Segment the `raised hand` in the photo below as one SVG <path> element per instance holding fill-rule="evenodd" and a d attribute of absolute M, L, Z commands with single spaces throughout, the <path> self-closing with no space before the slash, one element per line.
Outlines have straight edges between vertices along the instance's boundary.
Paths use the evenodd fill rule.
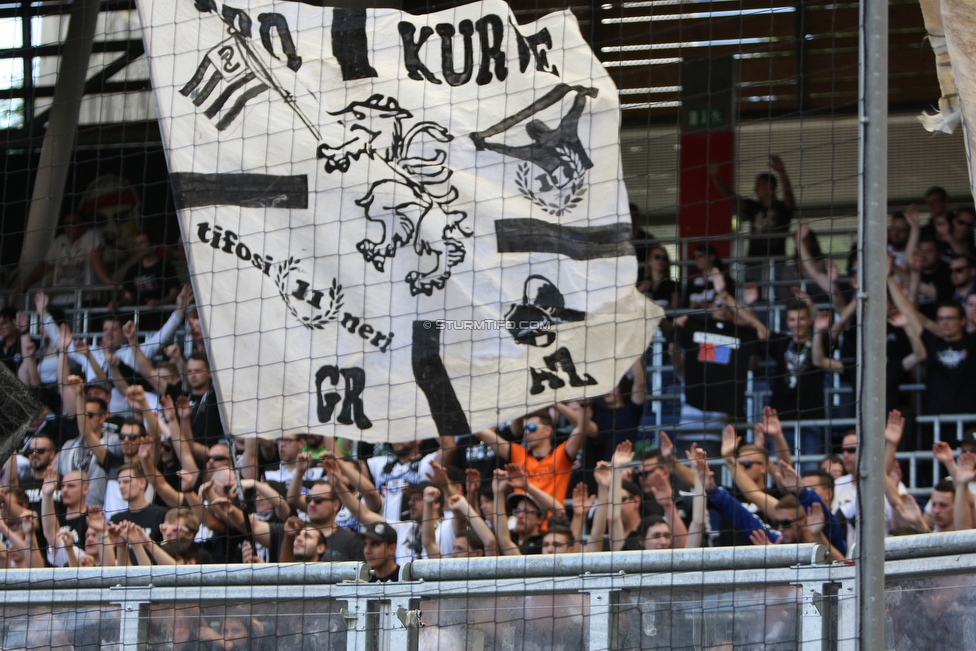
<path fill-rule="evenodd" d="M 674 445 L 668 434 L 663 430 L 659 432 L 659 449 L 664 459 L 669 462 L 672 460 L 674 451 Z"/>
<path fill-rule="evenodd" d="M 976 454 L 966 451 L 961 454 L 958 463 L 956 475 L 953 479 L 957 484 L 967 484 L 976 480 Z"/>
<path fill-rule="evenodd" d="M 180 364 L 183 360 L 182 349 L 176 344 L 170 344 L 165 347 L 163 352 L 171 363 Z"/>
<path fill-rule="evenodd" d="M 727 425 L 723 431 L 722 437 L 721 452 L 722 457 L 726 459 L 735 458 L 738 446 L 741 441 L 741 437 L 736 435 L 735 428 L 731 425 Z"/>
<path fill-rule="evenodd" d="M 154 451 L 156 444 L 150 437 L 143 437 L 139 442 L 138 453 L 138 459 L 152 461 Z"/>
<path fill-rule="evenodd" d="M 192 415 L 192 406 L 187 395 L 182 395 L 177 398 L 176 407 L 180 420 L 189 420 Z"/>
<path fill-rule="evenodd" d="M 44 472 L 43 481 L 41 489 L 42 495 L 50 497 L 53 496 L 58 484 L 59 476 L 55 463 L 50 463 Z"/>
<path fill-rule="evenodd" d="M 285 535 L 289 535 L 293 537 L 304 528 L 305 524 L 298 516 L 292 515 L 286 521 L 284 527 Z"/>
<path fill-rule="evenodd" d="M 148 409 L 149 406 L 146 397 L 144 388 L 138 384 L 133 384 L 128 387 L 126 394 L 126 401 L 135 412 L 139 412 Z M 117 359 L 117 357 L 113 354 L 112 356 Z"/>
<path fill-rule="evenodd" d="M 920 228 L 920 215 L 917 206 L 913 203 L 908 206 L 904 212 L 904 216 L 906 220 L 912 228 Z"/>
<path fill-rule="evenodd" d="M 132 320 L 128 320 L 122 327 L 122 332 L 129 344 L 134 345 L 138 345 L 136 334 L 136 325 Z"/>
<path fill-rule="evenodd" d="M 466 517 L 470 517 L 471 511 L 470 503 L 468 501 L 464 496 L 456 494 L 448 497 L 446 502 L 447 508 L 457 516 Z"/>
<path fill-rule="evenodd" d="M 258 558 L 254 552 L 252 547 L 249 541 L 245 540 L 242 544 L 242 562 L 245 564 L 249 564 L 259 562 Z"/>
<path fill-rule="evenodd" d="M 887 320 L 890 325 L 900 328 L 905 328 L 909 322 L 906 314 L 897 310 L 893 310 L 888 313 Z"/>
<path fill-rule="evenodd" d="M 61 530 L 56 535 L 56 545 L 59 549 L 63 549 L 74 546 L 74 536 L 72 532 L 68 530 Z"/>
<path fill-rule="evenodd" d="M 884 434 L 886 442 L 897 448 L 902 437 L 905 419 L 899 410 L 895 409 L 889 412 Z"/>
<path fill-rule="evenodd" d="M 774 438 L 783 435 L 783 430 L 781 422 L 778 416 L 777 410 L 771 407 L 767 406 L 763 410 L 765 432 L 769 437 Z"/>
<path fill-rule="evenodd" d="M 505 472 L 507 473 L 508 485 L 517 490 L 527 490 L 527 479 L 521 466 L 509 463 L 505 465 Z"/>
<path fill-rule="evenodd" d="M 176 308 L 179 310 L 185 310 L 193 300 L 193 292 L 190 285 L 188 284 L 183 286 L 176 299 Z"/>
<path fill-rule="evenodd" d="M 446 468 L 434 460 L 431 464 L 431 470 L 428 474 L 429 480 L 440 486 L 446 486 L 449 482 Z"/>
<path fill-rule="evenodd" d="M 112 350 L 105 349 L 103 354 L 105 361 L 110 367 L 115 368 L 119 367 L 120 361 L 116 354 Z"/>
<path fill-rule="evenodd" d="M 472 495 L 477 496 L 480 490 L 482 481 L 480 471 L 475 468 L 467 468 L 465 471 L 465 476 L 466 484 L 465 489 L 468 496 Z"/>
<path fill-rule="evenodd" d="M 36 291 L 33 297 L 35 308 L 39 315 L 46 313 L 49 300 L 48 296 L 42 291 Z"/>
<path fill-rule="evenodd" d="M 73 334 L 70 328 L 66 323 L 62 323 L 59 328 L 59 335 L 57 344 L 59 352 L 64 352 L 66 353 L 71 345 L 73 338 Z"/>
<path fill-rule="evenodd" d="M 493 473 L 492 485 L 493 493 L 496 499 L 505 499 L 505 491 L 508 486 L 508 473 L 503 469 L 495 469 Z"/>
<path fill-rule="evenodd" d="M 176 418 L 176 410 L 171 396 L 167 394 L 162 394 L 159 399 L 159 405 L 165 420 L 169 423 L 173 423 Z"/>
<path fill-rule="evenodd" d="M 753 441 L 756 446 L 766 449 L 767 444 L 766 429 L 762 423 L 756 423 L 753 432 Z"/>
<path fill-rule="evenodd" d="M 814 321 L 814 332 L 817 333 L 828 331 L 830 329 L 831 321 L 831 312 L 827 310 L 820 310 L 818 313 Z"/>
<path fill-rule="evenodd" d="M 596 483 L 600 487 L 609 489 L 612 478 L 612 468 L 608 462 L 602 460 L 597 463 L 593 472 Z"/>
<path fill-rule="evenodd" d="M 618 445 L 612 457 L 612 464 L 614 468 L 621 469 L 623 468 L 633 461 L 634 457 L 633 443 L 629 440 L 625 440 Z"/>
<path fill-rule="evenodd" d="M 101 535 L 106 532 L 107 524 L 104 512 L 100 506 L 89 506 L 87 513 L 87 527 L 95 531 Z"/>
<path fill-rule="evenodd" d="M 919 526 L 923 521 L 923 515 L 918 503 L 911 494 L 901 495 L 901 507 L 898 512 L 904 520 L 911 526 Z"/>
<path fill-rule="evenodd" d="M 432 505 L 438 501 L 440 497 L 440 491 L 436 487 L 432 486 L 426 486 L 423 492 L 423 499 L 425 504 Z"/>
<path fill-rule="evenodd" d="M 933 444 L 932 450 L 934 457 L 945 466 L 948 468 L 954 467 L 955 463 L 953 452 L 948 443 L 944 441 L 938 441 Z"/>
<path fill-rule="evenodd" d="M 709 272 L 709 278 L 716 294 L 721 294 L 726 288 L 726 282 L 723 273 L 717 267 L 713 267 Z"/>
<path fill-rule="evenodd" d="M 761 527 L 756 529 L 750 534 L 749 539 L 752 544 L 758 546 L 765 545 L 778 544 L 779 541 L 775 542 L 770 540 L 765 530 Z"/>
<path fill-rule="evenodd" d="M 820 502 L 814 502 L 807 512 L 807 532 L 813 537 L 818 536 L 823 530 L 826 524 L 826 516 Z"/>
<path fill-rule="evenodd" d="M 784 489 L 794 493 L 798 492 L 803 488 L 802 479 L 798 472 L 788 463 L 784 460 L 779 460 L 778 465 L 780 472 L 781 479 Z"/>
<path fill-rule="evenodd" d="M 588 490 L 585 482 L 579 482 L 573 489 L 572 498 L 573 502 L 572 506 L 573 510 L 573 517 L 584 518 L 588 510 L 586 504 L 588 497 Z"/>
<path fill-rule="evenodd" d="M 311 468 L 314 462 L 311 453 L 305 452 L 301 452 L 297 455 L 296 462 L 296 469 L 299 473 L 299 475 L 303 477 L 307 471 Z"/>
<path fill-rule="evenodd" d="M 785 165 L 781 158 L 777 155 L 771 155 L 769 158 L 769 165 L 770 169 L 779 174 L 785 173 Z"/>
<path fill-rule="evenodd" d="M 191 492 L 198 476 L 200 472 L 195 472 L 185 469 L 181 469 L 177 471 L 180 482 L 182 492 Z"/>

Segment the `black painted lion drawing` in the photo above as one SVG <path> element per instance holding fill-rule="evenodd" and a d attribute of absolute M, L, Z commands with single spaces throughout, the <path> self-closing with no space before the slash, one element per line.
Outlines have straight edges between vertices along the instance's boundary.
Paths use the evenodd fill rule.
<path fill-rule="evenodd" d="M 404 277 L 412 295 L 432 295 L 434 289 L 443 290 L 453 267 L 462 262 L 467 252 L 462 239 L 473 234 L 463 223 L 467 216 L 465 212 L 451 209 L 450 205 L 458 198 L 458 192 L 450 182 L 452 172 L 445 164 L 447 155 L 443 148 L 435 147 L 428 156 L 422 142 L 448 143 L 454 138 L 446 129 L 433 122 L 418 122 L 404 132 L 404 122 L 414 117 L 393 98 L 377 94 L 364 101 L 355 101 L 331 115 L 337 116 L 343 131 L 341 141 L 321 143 L 317 151 L 317 158 L 324 161 L 325 172 L 345 173 L 364 156 L 372 161 L 382 161 L 390 170 L 390 177 L 372 183 L 365 196 L 356 202 L 363 210 L 367 220 L 381 227 L 381 236 L 376 240 L 366 237 L 357 244 L 357 249 L 376 270 L 385 272 L 387 258 L 393 258 L 402 247 L 411 246 L 418 259 L 417 266 Z"/>

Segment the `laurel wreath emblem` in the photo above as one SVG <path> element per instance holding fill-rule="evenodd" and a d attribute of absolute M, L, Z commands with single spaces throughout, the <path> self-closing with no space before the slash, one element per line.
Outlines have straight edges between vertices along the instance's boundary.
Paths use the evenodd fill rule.
<path fill-rule="evenodd" d="M 328 295 L 330 300 L 328 308 L 321 312 L 310 316 L 301 316 L 292 304 L 292 297 L 287 290 L 287 280 L 290 273 L 298 270 L 299 259 L 291 257 L 276 266 L 275 281 L 280 295 L 292 315 L 307 329 L 324 329 L 327 324 L 337 320 L 340 309 L 343 305 L 342 285 L 334 277 Z"/>
<path fill-rule="evenodd" d="M 530 163 L 520 163 L 516 172 L 515 182 L 521 194 L 534 203 L 542 208 L 546 213 L 557 216 L 561 216 L 569 211 L 581 202 L 586 190 L 583 183 L 583 178 L 586 171 L 579 156 L 573 151 L 565 147 L 558 147 L 557 151 L 562 158 L 570 163 L 573 169 L 573 179 L 565 192 L 560 192 L 556 201 L 548 201 L 533 190 L 530 175 Z"/>

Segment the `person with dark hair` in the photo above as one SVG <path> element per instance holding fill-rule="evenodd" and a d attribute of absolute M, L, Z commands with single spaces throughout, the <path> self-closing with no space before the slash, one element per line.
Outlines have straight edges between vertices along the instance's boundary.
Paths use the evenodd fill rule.
<path fill-rule="evenodd" d="M 752 228 L 749 241 L 748 257 L 755 258 L 786 255 L 785 243 L 789 230 L 789 226 L 796 203 L 784 164 L 780 156 L 770 155 L 769 166 L 773 173 L 760 173 L 755 180 L 754 191 L 757 200 L 747 199 L 739 195 L 721 179 L 721 166 L 715 164 L 709 165 L 709 173 L 714 184 L 721 194 L 733 203 L 733 211 L 739 218 L 741 222 L 752 222 Z M 776 198 L 777 176 L 783 189 L 783 200 Z"/>
<path fill-rule="evenodd" d="M 293 557 L 296 562 L 314 562 L 320 560 L 327 548 L 325 537 L 321 531 L 313 526 L 308 524 L 299 531 L 295 537 L 293 545 Z"/>
<path fill-rule="evenodd" d="M 675 319 L 675 364 L 681 366 L 684 375 L 685 399 L 682 408 L 681 423 L 694 424 L 695 430 L 678 430 L 676 442 L 680 450 L 688 450 L 693 442 L 704 449 L 710 457 L 718 457 L 721 437 L 717 430 L 730 420 L 740 420 L 745 412 L 745 394 L 750 358 L 759 352 L 759 340 L 768 337 L 767 329 L 750 310 L 741 308 L 725 285 L 717 268 L 710 275 L 716 285 L 715 300 L 708 304 L 708 313 L 703 315 L 683 315 Z"/>
<path fill-rule="evenodd" d="M 955 291 L 949 268 L 943 261 L 939 243 L 931 236 L 921 240 L 917 249 L 917 253 L 908 261 L 911 271 L 919 273 L 919 282 L 917 294 L 917 303 L 919 312 L 929 319 L 934 319 L 937 305 L 941 302 L 949 299 Z"/>
<path fill-rule="evenodd" d="M 20 371 L 22 364 L 29 355 L 31 358 L 37 347 L 30 338 L 25 315 L 11 306 L 0 309 L 0 362 L 7 366 L 10 371 L 29 386 L 38 386 L 40 382 L 39 377 L 34 377 L 32 382 L 24 382 L 25 378 L 20 375 Z"/>
<path fill-rule="evenodd" d="M 552 524 L 543 536 L 541 554 L 557 554 L 576 553 L 580 551 L 574 535 L 571 529 L 568 526 Z"/>
<path fill-rule="evenodd" d="M 926 370 L 926 388 L 923 394 L 922 414 L 954 414 L 971 412 L 976 396 L 976 384 L 973 380 L 976 375 L 976 338 L 965 331 L 965 312 L 960 304 L 953 302 L 942 303 L 937 307 L 935 323 L 921 315 L 902 292 L 895 278 L 889 274 L 888 281 L 889 293 L 899 310 L 907 317 L 906 330 L 910 330 L 921 339 L 924 349 L 924 355 L 913 355 L 915 363 L 905 368 L 912 368 L 915 364 L 924 363 Z"/>
<path fill-rule="evenodd" d="M 933 220 L 940 217 L 948 219 L 952 216 L 949 210 L 949 202 L 948 195 L 945 189 L 939 186 L 932 186 L 924 193 L 924 201 L 929 212 L 930 216 L 930 226 Z"/>
<path fill-rule="evenodd" d="M 696 246 L 694 253 L 695 264 L 697 271 L 696 275 L 690 279 L 686 288 L 686 293 L 680 306 L 693 309 L 705 309 L 715 300 L 720 292 L 714 283 L 720 280 L 727 291 L 734 296 L 735 286 L 733 279 L 729 276 L 717 251 L 712 245 L 702 243 Z M 721 279 L 715 278 L 715 269 L 721 274 Z"/>
<path fill-rule="evenodd" d="M 376 522 L 366 526 L 363 536 L 364 540 L 364 557 L 372 572 L 369 582 L 395 582 L 399 580 L 399 573 L 400 567 L 396 562 L 396 549 L 398 542 L 398 535 L 395 528 L 384 522 Z"/>
<path fill-rule="evenodd" d="M 181 423 L 181 427 L 192 433 L 194 457 L 200 462 L 205 459 L 207 449 L 226 437 L 225 435 L 218 410 L 216 392 L 214 391 L 209 360 L 204 353 L 193 353 L 185 363 L 185 373 L 190 410 L 186 424 Z"/>
<path fill-rule="evenodd" d="M 824 391 L 827 372 L 839 373 L 843 371 L 843 363 L 828 355 L 830 312 L 818 312 L 810 298 L 806 294 L 800 293 L 786 304 L 785 315 L 789 333 L 771 337 L 765 353 L 776 363 L 776 374 L 773 378 L 770 406 L 778 412 L 779 418 L 789 420 L 823 419 L 826 414 Z M 801 429 L 800 454 L 809 455 L 820 455 L 826 452 L 823 428 L 806 427 Z M 791 428 L 785 433 L 791 449 L 797 443 L 794 439 L 795 430 Z"/>
<path fill-rule="evenodd" d="M 139 448 L 148 436 L 143 421 L 128 417 L 124 422 L 119 433 L 119 448 L 117 453 L 104 446 L 93 450 L 107 478 L 103 510 L 107 518 L 111 518 L 115 513 L 126 510 L 128 506 L 121 493 L 118 478 L 118 472 L 121 467 L 127 464 L 139 464 Z"/>
<path fill-rule="evenodd" d="M 134 305 L 152 307 L 174 303 L 180 290 L 180 284 L 175 270 L 170 262 L 160 255 L 160 249 L 146 232 L 135 236 L 135 246 L 138 260 L 128 268 L 122 282 L 123 288 L 122 305 Z"/>
<path fill-rule="evenodd" d="M 636 288 L 655 303 L 666 309 L 673 309 L 678 306 L 679 296 L 679 289 L 677 283 L 671 278 L 671 264 L 667 249 L 659 244 L 652 247 L 648 253 L 642 276 Z"/>
<path fill-rule="evenodd" d="M 485 546 L 478 534 L 469 529 L 464 531 L 455 538 L 451 558 L 464 558 L 485 557 Z"/>
<path fill-rule="evenodd" d="M 145 494 L 148 486 L 148 482 L 139 463 L 126 463 L 118 469 L 117 478 L 122 498 L 127 504 L 128 508 L 111 516 L 110 521 L 113 525 L 118 525 L 123 522 L 131 522 L 143 530 L 156 543 L 162 542 L 162 532 L 159 526 L 164 523 L 167 509 L 149 503 Z"/>
<path fill-rule="evenodd" d="M 531 483 L 560 502 L 565 501 L 574 462 L 588 434 L 590 418 L 590 405 L 583 405 L 579 416 L 568 439 L 554 446 L 553 436 L 554 430 L 552 421 L 547 412 L 537 412 L 525 417 L 523 425 L 524 446 L 517 443 L 510 443 L 501 437 L 495 427 L 477 432 L 477 437 L 493 448 L 498 457 L 522 467 L 524 473 Z"/>
<path fill-rule="evenodd" d="M 962 305 L 968 296 L 976 291 L 976 261 L 971 254 L 966 253 L 954 255 L 951 259 L 949 266 L 950 278 L 954 289 L 951 299 Z"/>
<path fill-rule="evenodd" d="M 929 503 L 926 508 L 932 525 L 932 532 L 956 531 L 954 514 L 955 510 L 956 488 L 951 480 L 942 479 L 933 489 Z"/>
<path fill-rule="evenodd" d="M 644 518 L 640 522 L 636 533 L 636 537 L 640 545 L 640 549 L 649 550 L 672 549 L 673 540 L 670 527 L 665 519 L 661 516 L 652 515 Z"/>
<path fill-rule="evenodd" d="M 952 223 L 952 235 L 953 247 L 956 252 L 963 252 L 976 257 L 976 240 L 974 240 L 974 225 L 976 225 L 976 210 L 971 206 L 957 208 Z"/>

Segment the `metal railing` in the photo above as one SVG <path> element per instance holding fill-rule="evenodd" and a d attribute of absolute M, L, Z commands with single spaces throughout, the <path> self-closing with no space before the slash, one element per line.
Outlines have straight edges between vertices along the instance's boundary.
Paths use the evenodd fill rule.
<path fill-rule="evenodd" d="M 858 647 L 855 568 L 847 563 L 825 564 L 822 545 L 794 545 L 416 561 L 401 568 L 399 583 L 368 583 L 369 568 L 362 563 L 104 568 L 10 570 L 0 573 L 1 648 L 149 649 L 212 648 L 263 649 L 428 650 L 638 649 L 697 648 L 770 648 L 853 651 Z M 976 603 L 976 530 L 886 539 L 886 591 L 892 640 L 885 648 L 937 648 L 928 639 L 945 628 L 917 625 L 937 618 L 947 610 L 964 618 L 953 634 L 958 642 L 938 648 L 974 649 L 972 617 Z"/>

